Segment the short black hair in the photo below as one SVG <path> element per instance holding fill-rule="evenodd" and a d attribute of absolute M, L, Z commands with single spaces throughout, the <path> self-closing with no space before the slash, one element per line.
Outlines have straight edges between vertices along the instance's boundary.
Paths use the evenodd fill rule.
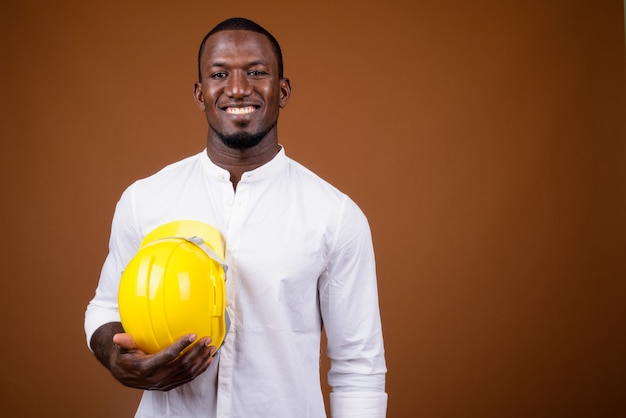
<path fill-rule="evenodd" d="M 207 39 L 212 35 L 218 32 L 226 30 L 247 30 L 256 32 L 266 36 L 269 40 L 276 56 L 278 67 L 278 75 L 281 80 L 283 77 L 283 63 L 282 52 L 279 44 L 275 37 L 267 30 L 258 24 L 248 19 L 239 17 L 233 17 L 225 20 L 216 25 L 213 29 L 206 34 L 201 42 L 198 54 L 198 80 L 202 82 L 201 65 L 201 59 Z"/>

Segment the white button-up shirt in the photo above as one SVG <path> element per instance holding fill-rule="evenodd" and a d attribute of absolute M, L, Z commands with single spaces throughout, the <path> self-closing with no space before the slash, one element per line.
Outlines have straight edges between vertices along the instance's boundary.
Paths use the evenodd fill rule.
<path fill-rule="evenodd" d="M 87 307 L 85 325 L 87 342 L 99 326 L 120 319 L 117 307 L 117 293 L 121 273 L 138 248 L 144 236 L 157 226 L 173 220 L 192 219 L 208 223 L 222 232 L 226 242 L 226 263 L 229 267 L 226 292 L 230 329 L 214 363 L 195 380 L 170 391 L 145 391 L 138 409 L 136 417 L 268 417 L 300 418 L 325 416 L 319 370 L 321 328 L 325 328 L 328 339 L 326 353 L 332 361 L 328 379 L 331 388 L 331 414 L 336 417 L 384 417 L 386 409 L 385 379 L 386 369 L 378 301 L 374 256 L 369 226 L 363 213 L 351 199 L 304 167 L 287 157 L 282 148 L 275 158 L 266 164 L 243 175 L 234 192 L 228 172 L 211 162 L 205 151 L 168 166 L 151 177 L 137 181 L 124 192 L 117 205 L 113 220 L 109 250 L 95 295 Z"/>

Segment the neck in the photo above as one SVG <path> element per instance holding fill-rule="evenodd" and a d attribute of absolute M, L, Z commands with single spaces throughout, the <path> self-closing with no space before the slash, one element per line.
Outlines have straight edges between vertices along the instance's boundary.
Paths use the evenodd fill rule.
<path fill-rule="evenodd" d="M 252 148 L 244 149 L 235 149 L 227 147 L 217 136 L 209 134 L 207 145 L 207 153 L 212 162 L 230 173 L 230 179 L 235 190 L 239 181 L 244 173 L 255 169 L 265 164 L 274 158 L 281 148 L 278 144 L 276 136 L 267 136 L 258 144 Z"/>

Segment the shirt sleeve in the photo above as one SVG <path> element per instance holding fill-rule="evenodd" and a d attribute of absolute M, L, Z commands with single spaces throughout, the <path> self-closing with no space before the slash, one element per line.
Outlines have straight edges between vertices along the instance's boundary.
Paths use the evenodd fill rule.
<path fill-rule="evenodd" d="M 85 314 L 84 327 L 88 346 L 91 350 L 90 343 L 93 333 L 101 326 L 107 323 L 120 321 L 118 306 L 118 291 L 120 278 L 124 268 L 138 249 L 141 238 L 134 227 L 132 189 L 128 188 L 122 195 L 116 206 L 113 218 L 109 243 L 109 251 L 102 268 L 100 277 L 95 295 L 88 305 Z"/>
<path fill-rule="evenodd" d="M 326 351 L 331 365 L 328 375 L 328 383 L 332 387 L 331 400 L 331 416 L 335 418 L 362 417 L 382 418 L 386 415 L 387 396 L 385 389 L 386 366 L 379 308 L 376 272 L 373 245 L 369 225 L 365 216 L 355 203 L 346 197 L 343 207 L 337 221 L 328 255 L 327 267 L 320 280 L 319 288 L 321 313 L 328 342 Z"/>
<path fill-rule="evenodd" d="M 386 416 L 387 398 L 387 394 L 383 392 L 331 392 L 330 396 L 331 418 L 380 418 Z"/>

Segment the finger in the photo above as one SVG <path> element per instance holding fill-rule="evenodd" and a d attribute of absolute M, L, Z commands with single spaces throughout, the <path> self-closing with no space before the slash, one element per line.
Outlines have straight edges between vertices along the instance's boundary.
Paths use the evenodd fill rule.
<path fill-rule="evenodd" d="M 136 348 L 136 345 L 134 340 L 130 334 L 124 333 L 118 333 L 113 336 L 113 342 L 121 348 L 125 350 L 131 350 Z"/>
<path fill-rule="evenodd" d="M 217 350 L 215 346 L 210 345 L 212 340 L 208 337 L 199 340 L 193 347 L 191 347 L 183 353 L 174 361 L 178 364 L 176 372 L 170 375 L 170 383 L 161 387 L 161 389 L 166 391 L 192 380 L 204 372 L 214 360 L 213 356 Z"/>
<path fill-rule="evenodd" d="M 215 357 L 214 356 L 217 350 L 215 346 L 208 346 L 206 352 L 207 356 L 204 359 L 204 360 L 199 367 L 195 370 L 196 376 L 201 374 L 204 373 L 211 364 L 215 359 Z"/>
<path fill-rule="evenodd" d="M 199 340 L 197 344 L 200 350 L 204 350 L 205 348 L 209 347 L 212 342 L 212 338 L 210 337 L 203 337 L 203 338 Z"/>
<path fill-rule="evenodd" d="M 186 366 L 186 368 L 190 368 L 205 361 L 210 355 L 212 346 L 210 345 L 212 341 L 210 337 L 205 337 L 195 342 L 192 346 L 185 347 L 179 357 L 180 363 Z"/>
<path fill-rule="evenodd" d="M 177 358 L 181 353 L 184 350 L 196 340 L 197 336 L 194 334 L 190 334 L 180 338 L 173 343 L 168 347 L 160 352 L 155 356 L 155 362 L 168 362 L 173 360 Z"/>
<path fill-rule="evenodd" d="M 181 366 L 179 376 L 182 378 L 190 380 L 203 373 L 210 365 L 214 360 L 214 355 L 216 351 L 216 346 L 209 345 L 212 339 L 208 338 L 202 340 L 181 355 L 178 361 Z"/>
<path fill-rule="evenodd" d="M 212 357 L 216 350 L 215 346 L 211 345 L 212 341 L 211 337 L 206 337 L 201 339 L 194 348 L 197 352 L 197 357 L 199 357 L 203 362 Z"/>

